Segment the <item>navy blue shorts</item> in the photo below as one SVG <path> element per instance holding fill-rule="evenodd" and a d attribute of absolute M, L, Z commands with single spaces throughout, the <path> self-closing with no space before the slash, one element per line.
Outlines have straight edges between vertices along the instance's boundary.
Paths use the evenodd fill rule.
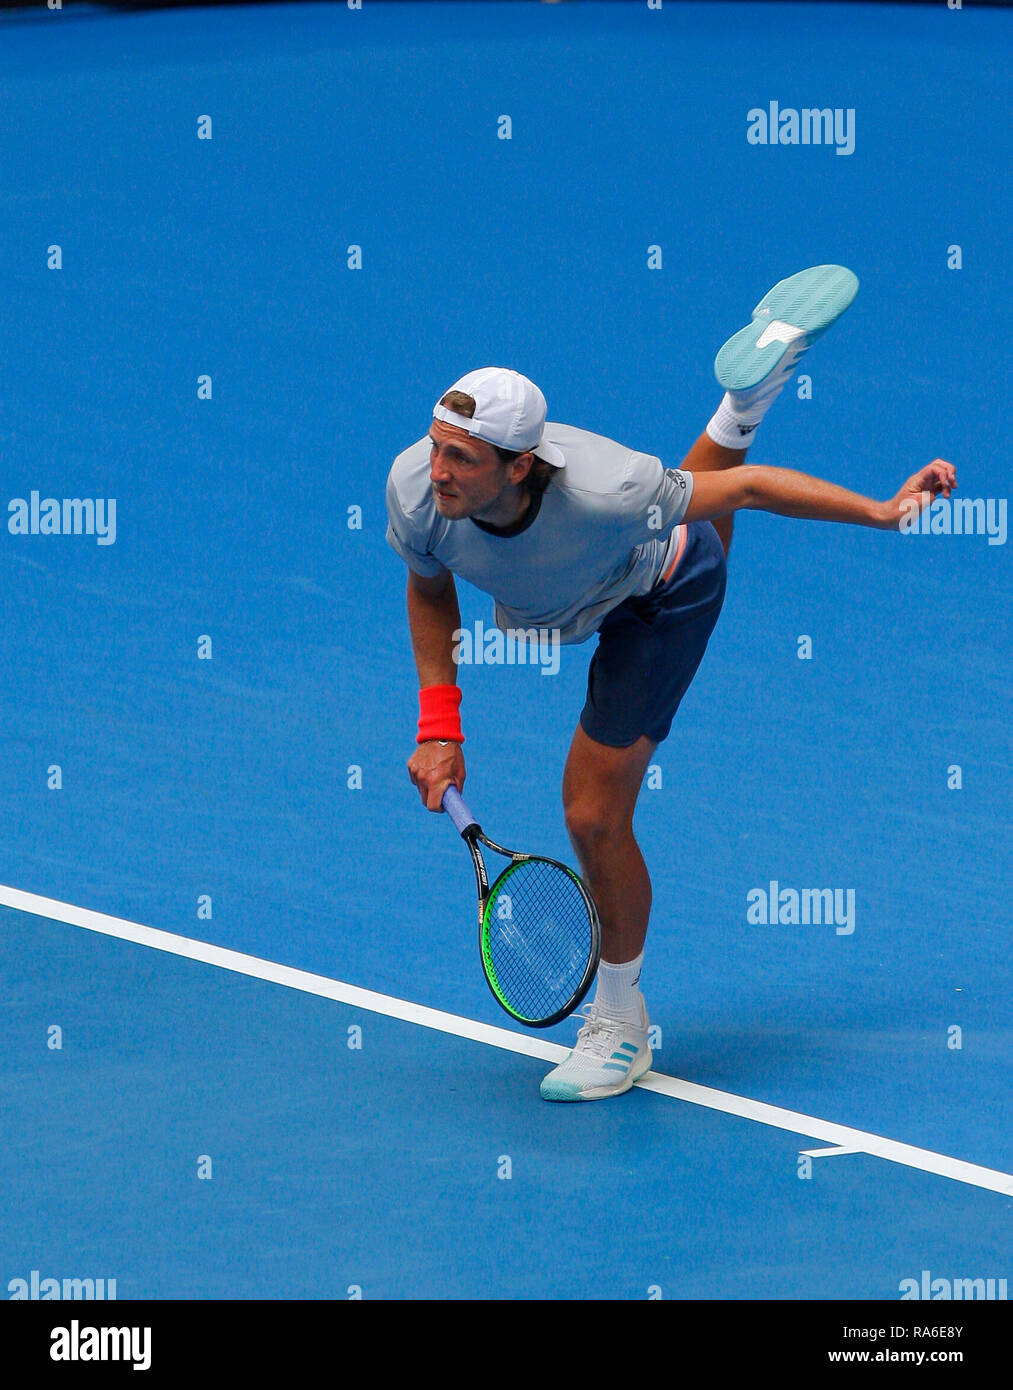
<path fill-rule="evenodd" d="M 610 611 L 600 626 L 598 645 L 589 667 L 587 699 L 579 720 L 588 737 L 607 746 L 628 747 L 645 735 L 658 744 L 668 736 L 674 715 L 698 668 L 723 604 L 726 582 L 726 560 L 720 538 L 710 521 L 687 523 L 685 545 L 671 578 L 644 595 L 631 597 Z"/>

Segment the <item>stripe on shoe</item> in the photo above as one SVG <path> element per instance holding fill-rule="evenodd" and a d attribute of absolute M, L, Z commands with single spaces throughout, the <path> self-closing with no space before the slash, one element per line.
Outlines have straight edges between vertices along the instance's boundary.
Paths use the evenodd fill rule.
<path fill-rule="evenodd" d="M 624 1073 L 628 1071 L 638 1051 L 637 1046 L 625 1042 L 620 1045 L 620 1049 L 613 1053 L 611 1060 L 602 1064 L 602 1070 L 616 1070 Z"/>

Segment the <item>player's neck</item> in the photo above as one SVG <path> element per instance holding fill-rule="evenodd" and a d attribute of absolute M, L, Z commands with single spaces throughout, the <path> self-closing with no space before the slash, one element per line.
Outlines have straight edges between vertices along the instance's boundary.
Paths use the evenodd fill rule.
<path fill-rule="evenodd" d="M 526 515 L 530 507 L 531 499 L 529 490 L 521 484 L 509 489 L 497 499 L 495 503 L 481 512 L 472 514 L 475 519 L 496 529 L 507 530 L 517 525 Z"/>

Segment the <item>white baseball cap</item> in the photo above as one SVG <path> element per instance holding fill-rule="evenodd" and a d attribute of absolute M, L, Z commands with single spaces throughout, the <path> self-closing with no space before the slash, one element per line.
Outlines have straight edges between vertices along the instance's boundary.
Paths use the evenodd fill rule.
<path fill-rule="evenodd" d="M 531 452 L 554 467 L 564 467 L 566 460 L 560 448 L 542 439 L 548 407 L 543 393 L 530 379 L 511 369 L 499 367 L 484 367 L 468 373 L 447 389 L 466 393 L 476 400 L 475 418 L 461 415 L 437 403 L 433 409 L 433 418 L 465 430 L 468 434 L 511 452 Z"/>

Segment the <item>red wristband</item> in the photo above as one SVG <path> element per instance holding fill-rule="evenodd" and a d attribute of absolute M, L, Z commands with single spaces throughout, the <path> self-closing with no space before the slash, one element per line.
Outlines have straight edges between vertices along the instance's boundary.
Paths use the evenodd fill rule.
<path fill-rule="evenodd" d="M 417 743 L 434 740 L 464 742 L 459 713 L 462 691 L 457 685 L 437 685 L 420 689 L 419 695 L 420 709 Z"/>

